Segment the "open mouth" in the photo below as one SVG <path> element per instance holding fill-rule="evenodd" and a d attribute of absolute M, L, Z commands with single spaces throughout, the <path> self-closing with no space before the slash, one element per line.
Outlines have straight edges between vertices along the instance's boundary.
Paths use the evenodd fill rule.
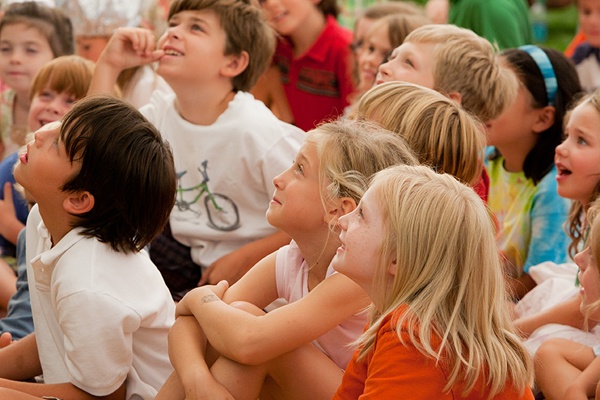
<path fill-rule="evenodd" d="M 184 54 L 180 52 L 170 48 L 165 50 L 164 49 L 165 55 L 174 56 L 181 56 Z"/>

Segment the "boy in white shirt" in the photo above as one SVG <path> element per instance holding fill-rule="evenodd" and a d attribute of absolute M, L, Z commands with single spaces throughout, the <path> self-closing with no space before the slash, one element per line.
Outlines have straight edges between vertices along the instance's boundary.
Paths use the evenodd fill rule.
<path fill-rule="evenodd" d="M 27 268 L 35 332 L 0 351 L 0 398 L 23 399 L 46 396 L 62 399 L 152 399 L 172 370 L 168 357 L 167 335 L 174 318 L 174 305 L 165 283 L 143 248 L 163 229 L 175 200 L 176 178 L 171 151 L 158 132 L 137 110 L 120 100 L 110 97 L 90 97 L 79 102 L 65 116 L 62 122 L 51 123 L 38 130 L 15 168 L 15 177 L 37 203 L 31 210 L 27 223 Z M 19 382 L 43 374 L 44 383 Z"/>
<path fill-rule="evenodd" d="M 90 93 L 111 92 L 117 76 L 123 69 L 159 60 L 157 71 L 174 90 L 173 96 L 155 92 L 149 103 L 140 110 L 172 145 L 178 178 L 177 200 L 165 233 L 151 245 L 151 254 L 176 299 L 199 284 L 217 282 L 225 278 L 232 284 L 259 260 L 289 242 L 289 237 L 271 227 L 266 220 L 265 214 L 274 191 L 273 178 L 288 167 L 303 140 L 302 130 L 280 121 L 260 102 L 247 93 L 270 62 L 274 49 L 274 35 L 259 8 L 243 0 L 174 0 L 169 11 L 169 28 L 159 40 L 155 51 L 155 41 L 150 31 L 138 28 L 123 28 L 116 31 L 97 62 Z"/>

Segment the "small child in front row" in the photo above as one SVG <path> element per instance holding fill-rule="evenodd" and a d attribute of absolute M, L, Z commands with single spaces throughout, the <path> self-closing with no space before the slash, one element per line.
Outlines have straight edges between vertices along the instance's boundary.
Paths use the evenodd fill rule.
<path fill-rule="evenodd" d="M 158 132 L 139 112 L 120 100 L 107 97 L 91 97 L 80 101 L 65 116 L 62 122 L 49 123 L 35 133 L 15 170 L 15 177 L 37 203 L 30 212 L 27 224 L 27 268 L 35 329 L 34 333 L 0 350 L 0 394 L 1 398 L 36 398 L 48 396 L 64 399 L 89 399 L 95 396 L 110 399 L 152 399 L 172 370 L 167 353 L 167 333 L 173 321 L 174 307 L 170 294 L 158 271 L 143 248 L 161 231 L 169 216 L 176 195 L 176 177 L 171 151 Z M 41 374 L 44 378 L 44 384 L 21 382 Z"/>
<path fill-rule="evenodd" d="M 347 368 L 334 400 L 349 399 L 476 399 L 534 399 L 529 386 L 532 382 L 532 363 L 510 321 L 506 292 L 494 236 L 494 226 L 484 204 L 473 191 L 449 175 L 440 175 L 425 167 L 396 166 L 378 173 L 356 209 L 339 219 L 341 245 L 332 262 L 333 268 L 349 277 L 364 289 L 372 300 L 368 327 L 358 342 L 360 346 Z"/>
<path fill-rule="evenodd" d="M 222 387 L 238 400 L 264 398 L 291 399 L 330 399 L 341 381 L 342 374 L 352 355 L 351 343 L 358 338 L 365 326 L 368 300 L 363 290 L 348 278 L 334 272 L 330 264 L 339 245 L 337 219 L 355 208 L 366 187 L 366 181 L 376 172 L 391 165 L 416 163 L 411 151 L 400 137 L 374 124 L 362 121 L 340 120 L 322 125 L 309 132 L 292 166 L 274 178 L 275 191 L 267 213 L 268 222 L 290 235 L 292 242 L 259 262 L 239 281 L 224 292 L 225 286 L 193 289 L 178 305 L 179 316 L 170 334 L 169 347 L 172 362 L 176 372 L 156 398 L 167 400 L 183 399 L 185 394 Z M 289 303 L 266 314 L 261 309 L 280 296 Z M 213 296 L 212 290 L 217 290 L 223 301 L 205 302 L 203 295 Z M 222 356 L 215 361 L 215 351 Z M 208 398 L 217 398 L 212 392 Z"/>
<path fill-rule="evenodd" d="M 571 62 L 558 50 L 530 45 L 501 52 L 501 58 L 516 75 L 520 82 L 517 96 L 501 115 L 487 123 L 487 140 L 488 148 L 485 166 L 490 177 L 489 206 L 498 223 L 498 244 L 503 257 L 507 283 L 515 299 L 520 299 L 537 284 L 529 274 L 530 267 L 546 261 L 561 263 L 567 262 L 568 237 L 561 227 L 568 217 L 569 203 L 557 193 L 556 168 L 554 164 L 555 148 L 561 143 L 563 134 L 563 118 L 572 101 L 581 91 L 576 72 Z"/>

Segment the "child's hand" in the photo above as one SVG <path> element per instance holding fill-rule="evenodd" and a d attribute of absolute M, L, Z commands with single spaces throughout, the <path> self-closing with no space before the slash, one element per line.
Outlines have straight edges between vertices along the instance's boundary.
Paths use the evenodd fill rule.
<path fill-rule="evenodd" d="M 150 63 L 158 60 L 164 55 L 164 51 L 160 50 L 155 50 L 156 40 L 154 36 L 150 30 L 142 28 L 118 28 L 111 37 L 99 59 L 97 64 L 107 64 L 120 71 L 129 68 Z"/>
<path fill-rule="evenodd" d="M 10 332 L 5 332 L 0 335 L 0 349 L 4 348 L 8 346 L 14 342 L 12 339 L 12 336 Z"/>
<path fill-rule="evenodd" d="M 0 201 L 0 234 L 6 239 L 13 244 L 16 245 L 18 234 L 24 226 L 17 218 L 13 200 L 12 184 L 9 182 L 5 182 L 3 189 L 4 195 L 4 199 Z"/>
<path fill-rule="evenodd" d="M 200 286 L 207 284 L 213 284 L 222 280 L 226 280 L 233 283 L 237 282 L 254 264 L 258 260 L 248 259 L 249 254 L 244 247 L 242 247 L 220 258 L 203 271 L 202 276 L 198 284 Z"/>
<path fill-rule="evenodd" d="M 197 309 L 205 304 L 221 300 L 225 292 L 230 287 L 227 281 L 224 280 L 215 285 L 208 285 L 196 288 L 187 293 L 177 305 L 176 310 L 176 317 L 187 315 L 194 315 L 194 309 Z"/>

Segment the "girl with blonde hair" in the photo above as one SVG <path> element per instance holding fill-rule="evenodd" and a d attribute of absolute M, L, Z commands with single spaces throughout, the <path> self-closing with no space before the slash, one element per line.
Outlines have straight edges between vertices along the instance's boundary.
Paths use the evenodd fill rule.
<path fill-rule="evenodd" d="M 511 323 L 494 234 L 494 226 L 485 206 L 473 191 L 448 174 L 440 175 L 423 166 L 396 166 L 378 173 L 356 209 L 339 219 L 341 244 L 332 263 L 337 271 L 349 277 L 365 290 L 372 301 L 367 329 L 358 341 L 360 346 L 346 370 L 340 387 L 333 399 L 380 398 L 443 399 L 465 398 L 470 399 L 534 399 L 529 386 L 532 382 L 532 363 Z"/>
<path fill-rule="evenodd" d="M 356 340 L 364 328 L 369 300 L 361 288 L 345 276 L 335 273 L 330 263 L 339 245 L 337 218 L 355 208 L 366 188 L 366 182 L 375 172 L 396 164 L 416 164 L 416 160 L 405 142 L 396 135 L 370 122 L 343 120 L 321 125 L 308 133 L 293 165 L 274 179 L 275 192 L 266 215 L 269 223 L 292 237 L 291 243 L 263 259 L 230 288 L 224 283 L 192 289 L 177 306 L 177 320 L 171 331 L 169 344 L 171 360 L 176 371 L 161 390 L 156 400 L 190 398 L 190 393 L 204 393 L 209 398 L 216 398 L 218 392 L 222 398 L 249 399 L 266 398 L 289 399 L 330 399 L 341 382 L 343 371 L 352 356 L 350 344 Z M 285 298 L 287 304 L 265 314 L 262 310 L 277 298 Z"/>
<path fill-rule="evenodd" d="M 480 123 L 456 103 L 438 92 L 415 84 L 396 81 L 378 85 L 366 93 L 359 102 L 355 117 L 375 121 L 385 128 L 401 135 L 418 157 L 420 163 L 430 166 L 437 172 L 451 174 L 465 184 L 478 186 L 483 170 L 482 158 L 485 145 L 485 136 Z M 485 191 L 482 189 L 477 191 L 483 197 Z"/>

